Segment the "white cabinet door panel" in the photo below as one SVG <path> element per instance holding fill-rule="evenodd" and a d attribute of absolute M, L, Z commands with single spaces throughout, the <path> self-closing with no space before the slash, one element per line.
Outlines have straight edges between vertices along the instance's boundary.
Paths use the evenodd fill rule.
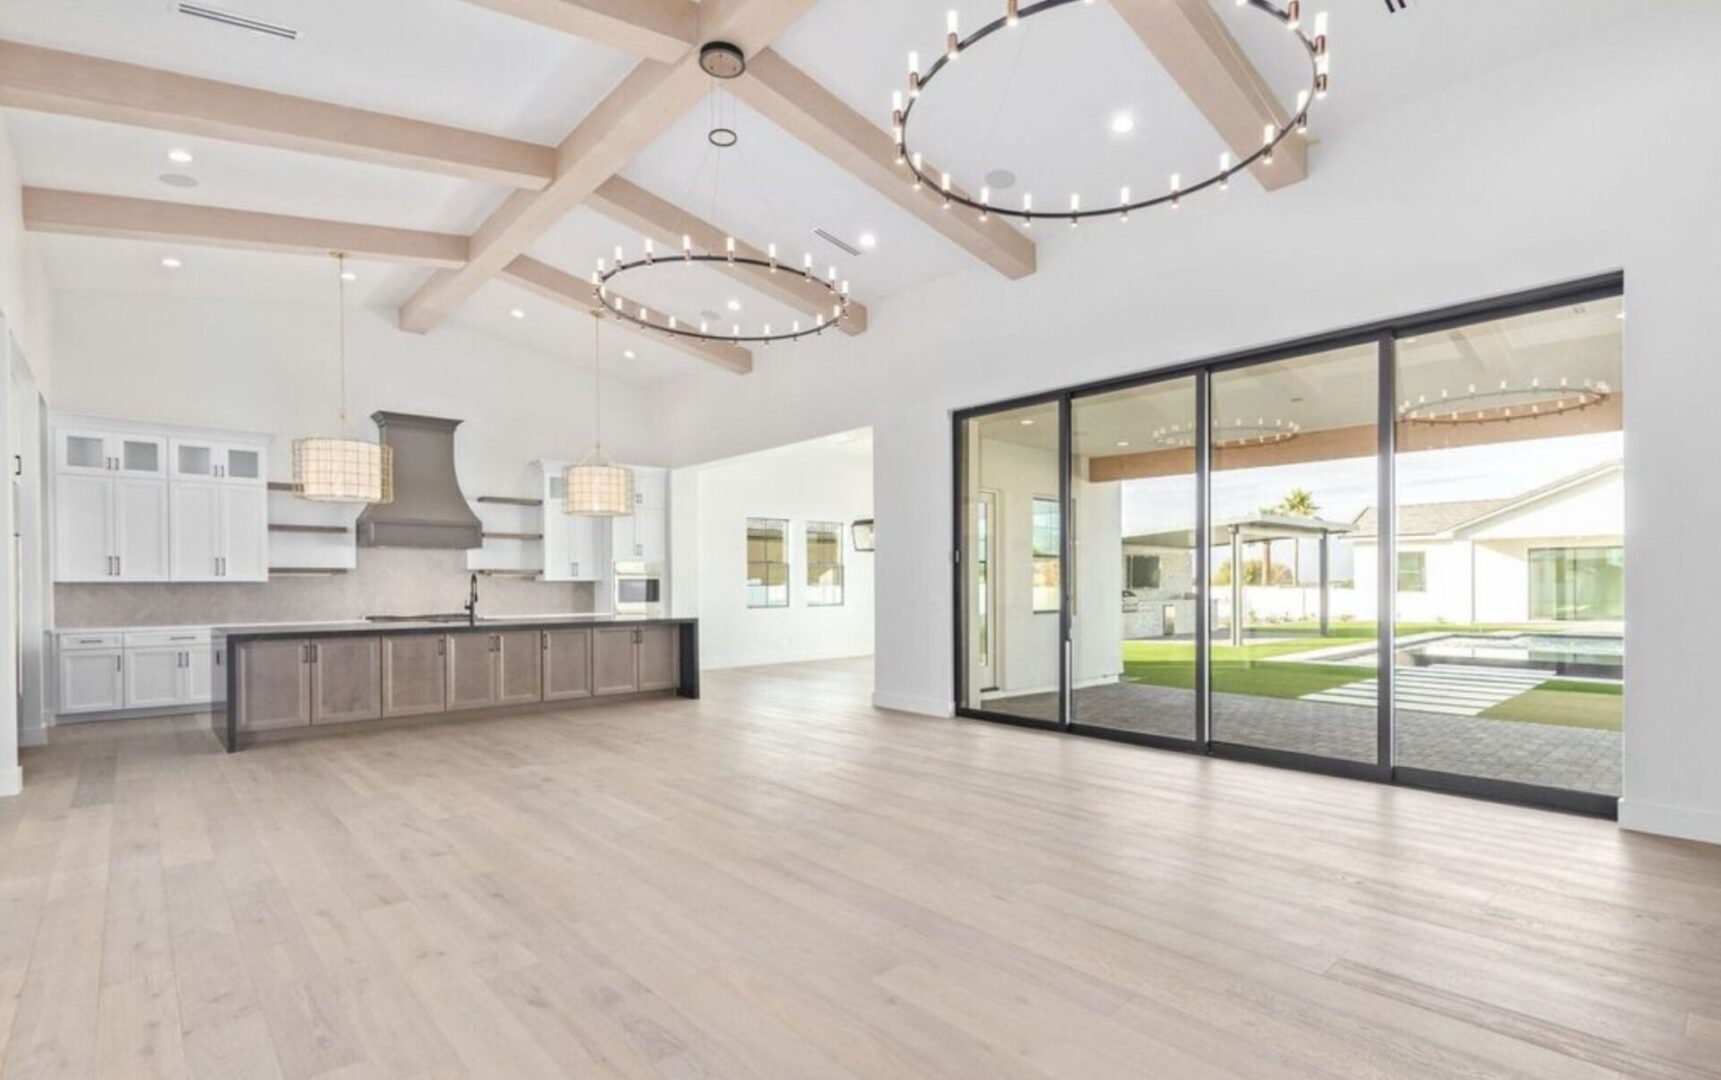
<path fill-rule="evenodd" d="M 172 486 L 172 545 L 171 574 L 175 581 L 213 581 L 219 578 L 221 547 L 221 489 L 213 483 L 178 482 Z"/>
<path fill-rule="evenodd" d="M 118 649 L 62 652 L 59 659 L 60 686 L 58 713 L 73 713 L 117 710 L 124 707 L 123 667 L 122 654 Z"/>
<path fill-rule="evenodd" d="M 114 549 L 118 570 L 117 579 L 124 581 L 161 581 L 170 577 L 168 488 L 164 481 L 120 479 L 114 482 Z"/>
<path fill-rule="evenodd" d="M 151 647 L 127 650 L 124 658 L 125 680 L 124 695 L 126 709 L 167 707 L 181 703 L 185 696 L 184 650 L 176 648 Z"/>
<path fill-rule="evenodd" d="M 265 487 L 234 484 L 221 488 L 220 495 L 222 527 L 221 581 L 266 581 L 268 573 L 267 493 Z"/>
<path fill-rule="evenodd" d="M 114 576 L 112 553 L 113 523 L 112 479 L 97 475 L 65 474 L 57 478 L 55 488 L 55 552 L 54 575 L 56 581 L 79 582 L 112 580 Z"/>

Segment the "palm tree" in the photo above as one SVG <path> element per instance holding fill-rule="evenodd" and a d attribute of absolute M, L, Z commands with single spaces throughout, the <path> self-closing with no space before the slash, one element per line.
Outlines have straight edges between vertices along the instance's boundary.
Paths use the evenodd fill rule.
<path fill-rule="evenodd" d="M 1292 488 L 1278 504 L 1263 509 L 1263 514 L 1274 516 L 1312 518 L 1318 514 L 1319 507 L 1310 491 L 1300 488 Z M 1293 584 L 1300 578 L 1300 538 L 1293 538 L 1294 563 Z M 1266 544 L 1270 568 L 1270 540 Z M 1269 569 L 1268 578 L 1272 576 Z"/>

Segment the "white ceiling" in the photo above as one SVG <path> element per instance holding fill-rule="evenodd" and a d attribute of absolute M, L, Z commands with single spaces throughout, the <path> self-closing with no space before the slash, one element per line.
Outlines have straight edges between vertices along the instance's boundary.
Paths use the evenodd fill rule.
<path fill-rule="evenodd" d="M 631 56 L 455 0 L 224 0 L 221 5 L 303 31 L 293 44 L 175 14 L 171 0 L 0 0 L 0 37 L 554 144 L 635 64 Z M 1150 192 L 1176 170 L 1191 178 L 1216 163 L 1220 142 L 1108 5 L 1070 5 L 987 42 L 941 76 L 916 114 L 915 145 L 971 189 L 993 168 L 1010 168 L 1041 206 L 1063 206 L 1078 187 L 1089 205 L 1114 198 L 1121 183 Z M 698 108 L 645 148 L 623 175 L 759 246 L 774 240 L 787 263 L 811 249 L 821 270 L 834 262 L 867 304 L 979 263 L 888 200 L 725 94 Z M 25 184 L 467 233 L 508 194 L 499 187 L 389 168 L 8 109 L 5 116 Z M 1394 103 L 1630 14 L 1631 5 L 1599 0 L 1417 0 L 1409 11 L 1390 16 L 1377 0 L 1332 0 L 1335 93 L 1316 111 L 1316 137 L 1342 140 L 1347 127 L 1390 119 Z M 891 91 L 902 87 L 909 48 L 929 63 L 941 45 L 945 9 L 957 8 L 965 33 L 998 15 L 1003 0 L 820 0 L 774 47 L 879 126 L 888 127 Z M 187 266 L 170 276 L 159 266 L 162 246 L 44 235 L 43 244 L 55 288 L 261 300 L 320 295 L 327 273 L 318 259 L 205 249 L 180 252 Z M 665 266 L 629 280 L 618 291 L 689 320 L 736 297 L 748 328 L 805 317 L 709 270 Z M 499 282 L 483 289 L 457 316 L 458 322 L 555 355 L 582 317 Z M 641 239 L 588 210 L 576 210 L 530 249 L 534 256 L 583 277 L 617 242 L 636 252 Z M 1272 85 L 1290 102 L 1307 71 L 1299 50 L 1269 18 L 1225 0 L 1212 1 Z M 424 280 L 425 270 L 364 267 L 362 303 L 398 305 Z M 645 341 L 628 377 L 643 382 L 673 378 L 701 362 Z M 811 235 L 819 226 L 856 246 L 862 232 L 877 236 L 876 249 L 850 257 Z M 704 139 L 714 112 L 742 136 L 737 149 L 717 152 Z M 1041 229 L 1034 234 L 1049 249 L 1079 244 L 1083 234 Z M 1128 137 L 1113 136 L 1106 123 L 1124 109 L 1138 120 Z M 197 177 L 195 189 L 166 187 L 158 178 L 169 171 Z M 172 165 L 164 155 L 175 146 L 193 151 L 193 165 Z M 1231 198 L 1263 197 L 1246 181 Z M 1310 183 L 1320 183 L 1318 148 Z"/>

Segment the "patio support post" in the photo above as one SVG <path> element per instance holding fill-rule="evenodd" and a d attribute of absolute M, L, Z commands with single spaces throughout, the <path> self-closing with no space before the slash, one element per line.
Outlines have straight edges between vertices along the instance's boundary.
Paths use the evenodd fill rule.
<path fill-rule="evenodd" d="M 1378 477 L 1377 508 L 1377 659 L 1377 763 L 1390 778 L 1395 756 L 1395 647 L 1397 507 L 1395 483 L 1396 425 L 1396 339 L 1390 331 L 1382 334 L 1378 343 L 1378 389 L 1379 395 L 1377 465 Z"/>
<path fill-rule="evenodd" d="M 1233 646 L 1241 646 L 1243 642 L 1243 615 L 1245 608 L 1243 597 L 1246 583 L 1243 554 L 1243 546 L 1240 527 L 1234 525 L 1229 527 L 1230 537 L 1230 553 L 1232 569 L 1231 596 L 1231 630 L 1230 641 Z"/>
<path fill-rule="evenodd" d="M 1330 571 L 1329 555 L 1330 543 L 1330 531 L 1323 529 L 1320 534 L 1319 547 L 1319 635 L 1324 638 L 1329 636 L 1330 620 L 1329 585 Z"/>

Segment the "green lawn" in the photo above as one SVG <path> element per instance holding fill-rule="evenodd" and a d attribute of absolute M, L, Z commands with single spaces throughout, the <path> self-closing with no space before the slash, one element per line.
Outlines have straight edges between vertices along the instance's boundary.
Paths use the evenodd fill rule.
<path fill-rule="evenodd" d="M 1263 663 L 1271 658 L 1354 642 L 1374 635 L 1373 625 L 1354 624 L 1362 633 L 1345 633 L 1350 627 L 1333 626 L 1334 636 L 1247 644 L 1239 647 L 1216 643 L 1212 647 L 1213 689 L 1217 692 L 1276 698 L 1297 698 L 1370 677 L 1371 669 L 1352 665 L 1285 663 Z M 1483 718 L 1608 730 L 1621 730 L 1621 685 L 1556 679 L 1483 712 Z M 1125 677 L 1132 682 L 1183 689 L 1194 688 L 1194 642 L 1185 641 L 1126 641 L 1123 647 Z M 1485 629 L 1430 625 L 1429 629 Z M 1420 632 L 1403 626 L 1401 632 Z"/>

